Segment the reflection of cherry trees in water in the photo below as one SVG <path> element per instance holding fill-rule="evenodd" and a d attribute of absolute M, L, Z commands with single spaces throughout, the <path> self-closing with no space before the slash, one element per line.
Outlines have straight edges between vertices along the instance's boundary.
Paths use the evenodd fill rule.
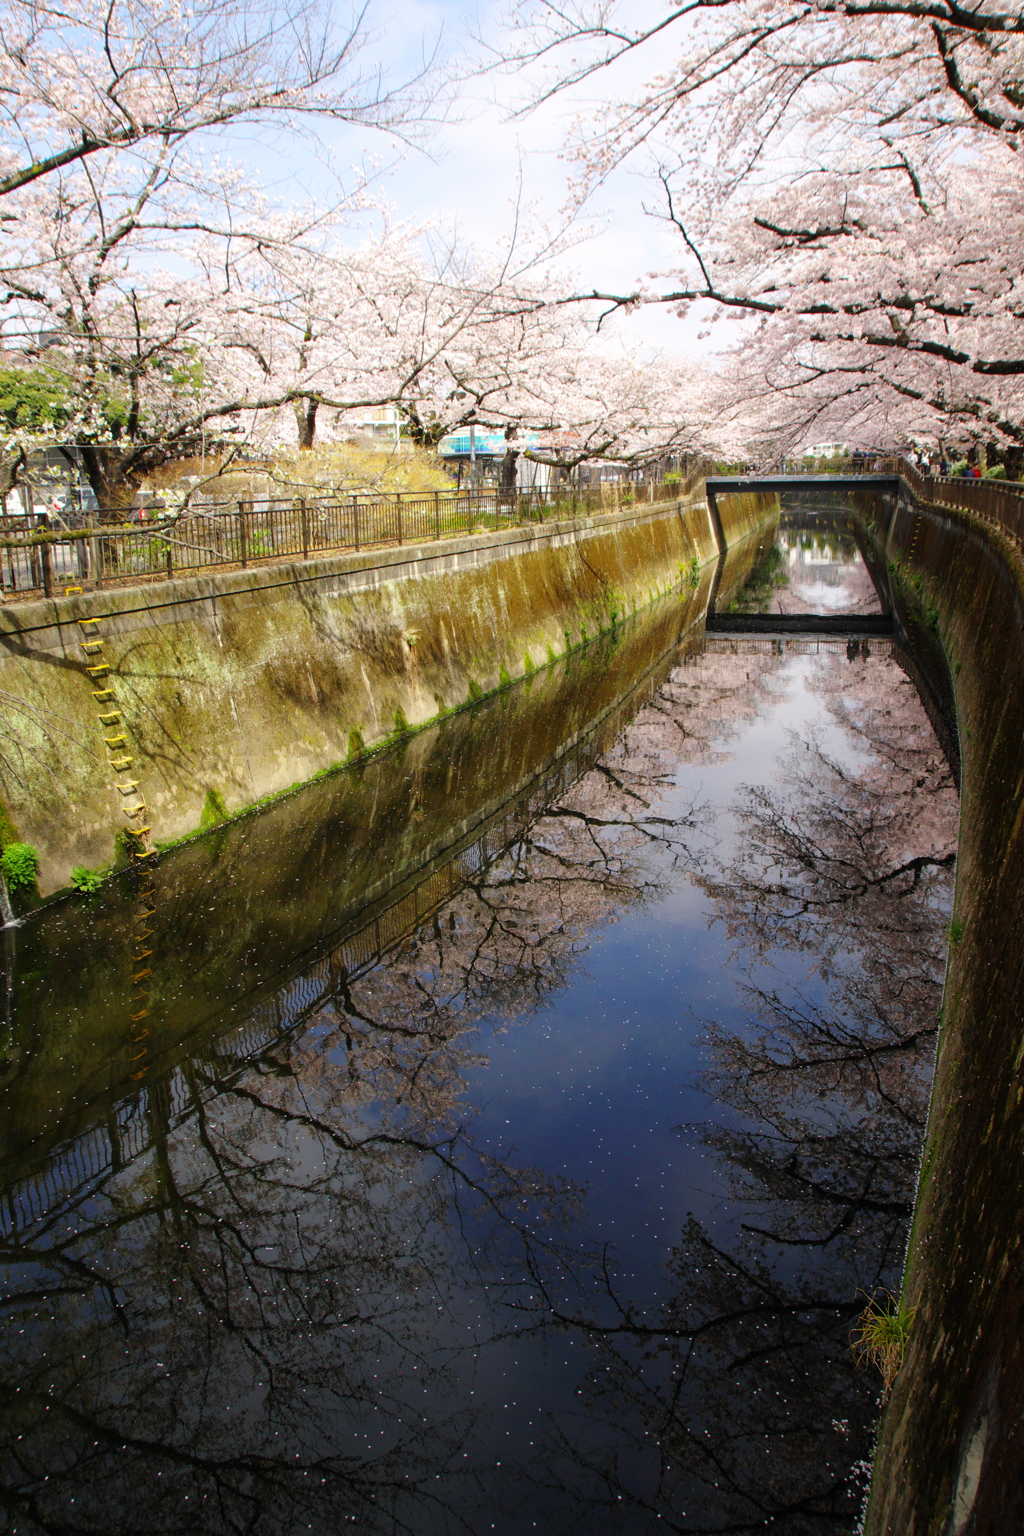
<path fill-rule="evenodd" d="M 152 1156 L 112 1173 L 7 1239 L 9 1337 L 4 1391 L 4 1485 L 11 1528 L 35 1531 L 334 1531 L 347 1522 L 364 1531 L 472 1530 L 480 1480 L 490 1465 L 471 1388 L 481 1351 L 498 1336 L 547 1325 L 531 1301 L 533 1272 L 557 1275 L 560 1295 L 579 1295 L 593 1261 L 587 1245 L 565 1235 L 580 1206 L 572 1187 L 476 1145 L 464 1091 L 482 1013 L 502 1023 L 523 1017 L 565 984 L 589 933 L 620 911 L 655 898 L 664 887 L 647 854 L 681 849 L 688 818 L 661 816 L 649 766 L 612 755 L 473 875 L 430 921 L 361 977 L 337 971 L 333 998 L 301 1032 L 282 1038 L 252 1061 L 231 1061 L 230 1042 L 147 1092 Z"/>
<path fill-rule="evenodd" d="M 7 1239 L 9 1318 L 3 1420 L 8 1529 L 29 1532 L 475 1531 L 503 1487 L 570 1529 L 839 1531 L 852 1523 L 851 1464 L 866 1454 L 877 1387 L 851 1364 L 846 1333 L 866 1290 L 893 1277 L 910 1202 L 939 994 L 955 809 L 953 792 L 916 697 L 891 663 L 825 664 L 818 675 L 833 716 L 857 746 L 839 760 L 823 741 L 794 742 L 786 792 L 750 789 L 740 815 L 741 835 L 723 858 L 704 808 L 678 804 L 677 765 L 719 761 L 736 731 L 770 701 L 784 661 L 772 652 L 688 659 L 583 778 L 476 868 L 453 898 L 379 962 L 353 975 L 338 965 L 332 999 L 310 1021 L 251 1060 L 194 1058 L 147 1098 L 154 1150 Z M 698 1133 L 713 1150 L 744 1222 L 724 1237 L 691 1219 L 672 1253 L 659 1298 L 627 1296 L 611 1255 L 590 1240 L 583 1192 L 479 1141 L 465 1087 L 479 1060 L 481 1021 L 498 1030 L 528 1018 L 568 984 L 596 930 L 659 899 L 680 869 L 697 878 L 744 958 L 751 1025 L 743 1034 L 710 1026 L 710 1084 L 724 1115 Z M 532 1448 L 494 1462 L 484 1389 L 493 1351 L 520 1337 L 557 1345 L 568 1333 L 593 1362 L 576 1414 L 552 1414 Z M 782 984 L 794 960 L 805 968 L 801 987 Z"/>
<path fill-rule="evenodd" d="M 850 1530 L 857 1516 L 880 1384 L 853 1367 L 849 1329 L 867 1294 L 897 1281 L 911 1208 L 940 1003 L 956 829 L 956 793 L 917 696 L 894 664 L 877 658 L 855 668 L 831 658 L 816 681 L 849 745 L 840 755 L 814 736 L 794 741 L 778 787 L 752 786 L 741 797 L 738 838 L 726 858 L 697 876 L 736 945 L 751 1024 L 742 1031 L 709 1024 L 710 1069 L 703 1081 L 724 1113 L 712 1124 L 688 1129 L 712 1151 L 741 1220 L 725 1237 L 691 1217 L 669 1262 L 669 1298 L 653 1312 L 627 1301 L 610 1275 L 606 1289 L 613 1316 L 564 1313 L 564 1325 L 586 1330 L 598 1356 L 590 1381 L 592 1411 L 606 1416 L 614 1449 L 603 1464 L 563 1441 L 558 1456 L 600 1510 L 614 1499 L 666 1526 L 690 1532 L 783 1530 L 801 1534 Z"/>
<path fill-rule="evenodd" d="M 495 1332 L 495 1304 L 521 1288 L 523 1245 L 570 1271 L 562 1229 L 575 1205 L 571 1188 L 476 1148 L 452 1108 L 450 1080 L 465 1064 L 455 1040 L 425 1039 L 419 1052 L 390 1030 L 374 1042 L 366 1031 L 361 1067 L 340 1030 L 324 1023 L 212 1084 L 200 1063 L 185 1068 L 193 1113 L 178 1130 L 170 1130 L 166 1089 L 150 1094 L 156 1152 L 143 1168 L 109 1176 L 102 1187 L 7 1242 L 9 1330 L 4 1372 L 4 1479 L 9 1529 L 105 1532 L 337 1530 L 466 1530 L 452 1506 L 466 1503 L 480 1470 L 471 1387 L 475 1357 Z"/>

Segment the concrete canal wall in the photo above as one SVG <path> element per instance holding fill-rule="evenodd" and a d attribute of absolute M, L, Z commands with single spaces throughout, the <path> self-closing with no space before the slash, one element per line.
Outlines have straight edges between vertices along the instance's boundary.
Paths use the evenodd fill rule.
<path fill-rule="evenodd" d="M 904 486 L 896 496 L 860 498 L 860 508 L 877 539 L 895 613 L 929 677 L 935 699 L 951 698 L 958 727 L 962 801 L 956 892 L 936 1074 L 903 1292 L 904 1305 L 913 1315 L 905 1358 L 883 1418 L 865 1532 L 867 1536 L 989 1536 L 1024 1530 L 1024 925 L 1024 553 L 1003 534 L 970 514 L 915 504 Z"/>
<path fill-rule="evenodd" d="M 42 892 L 65 886 L 75 865 L 97 868 L 111 863 L 125 807 L 139 802 L 115 786 L 137 780 L 155 840 L 172 840 L 354 757 L 557 659 L 673 589 L 687 589 L 720 553 L 715 523 L 703 498 L 627 509 L 596 517 L 472 535 L 413 548 L 385 549 L 0 608 L 0 763 L 7 841 L 14 835 L 39 849 Z M 726 543 L 734 543 L 777 510 L 777 496 L 725 498 L 719 521 Z M 110 767 L 104 732 L 130 764 L 119 776 Z"/>

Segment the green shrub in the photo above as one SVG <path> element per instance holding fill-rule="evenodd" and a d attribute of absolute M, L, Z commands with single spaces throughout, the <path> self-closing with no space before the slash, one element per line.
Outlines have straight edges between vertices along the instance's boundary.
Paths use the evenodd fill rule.
<path fill-rule="evenodd" d="M 10 893 L 32 890 L 36 883 L 39 861 L 38 853 L 33 845 L 18 842 L 8 843 L 0 857 L 0 867 Z"/>
<path fill-rule="evenodd" d="M 365 748 L 364 738 L 358 729 L 354 729 L 349 732 L 347 761 L 351 761 L 363 755 Z"/>
<path fill-rule="evenodd" d="M 988 468 L 984 472 L 984 478 L 1002 480 L 1006 480 L 1006 471 L 1005 466 L 997 464 Z"/>
<path fill-rule="evenodd" d="M 72 871 L 71 884 L 80 895 L 91 895 L 102 885 L 105 877 L 101 871 L 76 866 Z"/>

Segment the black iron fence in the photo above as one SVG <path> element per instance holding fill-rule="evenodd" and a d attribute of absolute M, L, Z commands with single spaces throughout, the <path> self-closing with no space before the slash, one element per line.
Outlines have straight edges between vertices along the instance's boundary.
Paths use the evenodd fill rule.
<path fill-rule="evenodd" d="M 141 511 L 130 514 L 93 514 L 89 525 L 76 527 L 21 519 L 0 523 L 0 591 L 5 597 L 51 595 L 68 589 L 91 590 L 196 574 L 210 569 L 243 568 L 282 559 L 302 559 L 391 545 L 415 545 L 471 533 L 596 515 L 614 509 L 681 499 L 691 494 L 714 466 L 704 461 L 694 464 L 685 477 L 658 483 L 617 483 L 582 492 L 568 485 L 541 491 L 435 492 L 253 500 L 168 512 Z M 971 511 L 1002 526 L 1024 545 L 1024 484 L 987 479 L 937 478 L 924 475 L 908 460 L 866 456 L 786 467 L 785 473 L 822 475 L 899 474 L 921 500 Z M 740 466 L 728 467 L 717 472 L 735 473 Z"/>
<path fill-rule="evenodd" d="M 612 484 L 583 494 L 569 485 L 541 491 L 435 492 L 253 500 L 168 512 L 147 509 L 129 514 L 92 514 L 88 525 L 75 527 L 43 521 L 32 526 L 27 519 L 0 523 L 0 591 L 7 596 L 62 593 L 66 588 L 89 590 L 196 574 L 212 568 L 247 567 L 281 559 L 311 559 L 321 555 L 392 545 L 412 545 L 484 531 L 594 515 L 617 509 L 677 499 L 690 493 L 709 468 L 700 463 L 677 482 Z"/>

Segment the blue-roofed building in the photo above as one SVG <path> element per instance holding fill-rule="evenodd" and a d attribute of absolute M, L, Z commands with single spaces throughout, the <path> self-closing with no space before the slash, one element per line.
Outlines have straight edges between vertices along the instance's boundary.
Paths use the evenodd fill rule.
<path fill-rule="evenodd" d="M 506 439 L 504 431 L 478 427 L 474 428 L 475 444 L 471 437 L 471 430 L 468 426 L 443 436 L 437 447 L 437 456 L 458 472 L 460 485 L 464 474 L 475 456 L 478 484 L 496 481 L 498 468 L 510 447 L 518 454 L 516 465 L 516 484 L 520 489 L 545 488 L 550 480 L 550 467 L 527 458 L 528 450 L 542 446 L 542 435 L 535 431 L 518 432 L 511 442 Z"/>
<path fill-rule="evenodd" d="M 519 433 L 510 445 L 503 431 L 476 427 L 475 432 L 475 452 L 477 458 L 493 460 L 503 458 L 509 445 L 520 452 L 540 445 L 540 434 L 536 432 Z M 446 435 L 439 443 L 437 451 L 440 458 L 458 460 L 469 460 L 472 454 L 471 429 L 467 427 Z"/>

